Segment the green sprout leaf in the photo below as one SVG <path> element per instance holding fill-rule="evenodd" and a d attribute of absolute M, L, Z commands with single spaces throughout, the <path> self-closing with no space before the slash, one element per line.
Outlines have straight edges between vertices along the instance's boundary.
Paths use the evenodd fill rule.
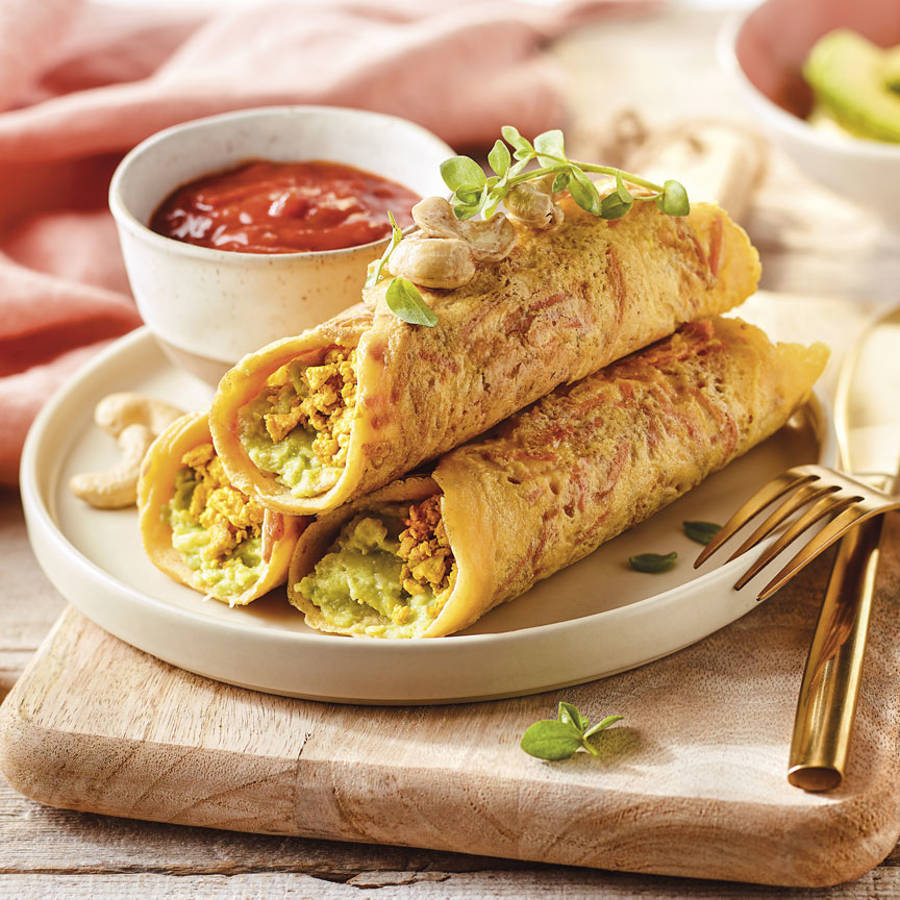
<path fill-rule="evenodd" d="M 388 216 L 392 230 L 391 240 L 381 256 L 375 265 L 368 274 L 364 285 L 367 289 L 373 287 L 383 276 L 383 270 L 391 254 L 402 239 L 402 232 L 397 223 L 393 213 L 389 211 Z"/>
<path fill-rule="evenodd" d="M 588 739 L 623 718 L 617 715 L 608 716 L 590 728 L 589 721 L 573 704 L 563 701 L 558 706 L 558 716 L 556 720 L 545 719 L 532 724 L 522 736 L 520 746 L 527 753 L 535 757 L 550 761 L 556 761 L 570 758 L 580 749 L 584 749 L 594 756 L 598 756 L 599 752 Z"/>
<path fill-rule="evenodd" d="M 570 758 L 582 745 L 581 732 L 569 724 L 547 719 L 538 721 L 529 727 L 523 735 L 520 744 L 521 748 L 530 755 L 547 761 L 556 761 Z"/>
<path fill-rule="evenodd" d="M 564 140 L 563 132 L 557 128 L 542 133 L 536 136 L 533 143 L 538 156 L 538 160 L 542 166 L 552 166 L 560 164 L 558 160 L 551 157 L 560 157 L 565 159 Z"/>
<path fill-rule="evenodd" d="M 401 320 L 413 325 L 423 325 L 429 327 L 434 327 L 438 321 L 436 314 L 428 307 L 418 289 L 413 283 L 404 278 L 396 277 L 390 283 L 385 294 L 385 300 L 389 309 Z"/>
<path fill-rule="evenodd" d="M 615 192 L 619 198 L 626 202 L 633 202 L 633 196 L 626 186 L 621 171 L 616 171 L 616 188 Z"/>
<path fill-rule="evenodd" d="M 581 723 L 581 717 L 579 712 L 573 704 L 564 701 L 559 703 L 558 712 L 558 721 L 567 724 L 571 724 L 580 732 L 583 727 Z"/>
<path fill-rule="evenodd" d="M 687 216 L 690 211 L 690 204 L 686 190 L 678 181 L 668 180 L 664 182 L 663 191 L 656 199 L 657 206 L 665 213 L 672 216 Z"/>
<path fill-rule="evenodd" d="M 496 211 L 505 198 L 508 192 L 508 186 L 501 182 L 490 191 L 488 195 L 486 204 L 483 208 L 483 215 L 485 219 L 489 219 Z"/>
<path fill-rule="evenodd" d="M 617 171 L 615 176 L 616 186 L 614 190 L 603 198 L 601 206 L 601 217 L 605 219 L 618 219 L 628 213 L 632 207 L 634 201 L 634 197 L 625 185 L 621 172 Z"/>
<path fill-rule="evenodd" d="M 518 129 L 513 126 L 506 125 L 501 128 L 501 134 L 503 138 L 514 150 L 516 159 L 523 159 L 524 155 L 529 155 L 533 153 L 533 149 L 531 143 L 519 133 Z"/>
<path fill-rule="evenodd" d="M 602 203 L 597 187 L 578 166 L 571 166 L 571 179 L 569 186 L 569 190 L 576 203 L 583 209 L 595 215 L 601 215 Z"/>
<path fill-rule="evenodd" d="M 615 191 L 602 198 L 600 216 L 604 219 L 611 220 L 620 218 L 629 212 L 632 206 L 633 201 L 629 200 L 623 201 L 621 197 Z"/>
<path fill-rule="evenodd" d="M 552 193 L 568 189 L 576 203 L 591 214 L 608 219 L 615 219 L 627 214 L 636 201 L 655 201 L 660 209 L 668 215 L 686 215 L 691 208 L 684 187 L 675 181 L 667 181 L 661 186 L 639 176 L 609 166 L 569 160 L 565 153 L 564 134 L 557 128 L 538 134 L 533 145 L 513 126 L 507 125 L 501 128 L 502 140 L 496 140 L 488 156 L 488 161 L 495 174 L 488 178 L 477 163 L 469 157 L 455 155 L 441 165 L 441 175 L 453 193 L 450 200 L 455 216 L 459 219 L 469 219 L 481 213 L 489 219 L 512 188 L 527 181 L 534 181 L 553 176 Z M 615 190 L 602 200 L 596 186 L 586 173 L 601 173 L 615 178 Z M 624 180 L 652 192 L 634 198 Z"/>
<path fill-rule="evenodd" d="M 471 186 L 478 190 L 485 184 L 486 178 L 485 174 L 479 165 L 471 158 L 464 156 L 454 156 L 444 161 L 440 167 L 440 173 L 445 183 L 452 191 L 456 192 L 462 187 L 467 187 Z"/>
<path fill-rule="evenodd" d="M 653 553 L 645 553 L 629 557 L 628 561 L 632 569 L 640 572 L 649 573 L 662 573 L 671 570 L 674 566 L 678 556 L 677 552 L 672 552 L 664 555 Z"/>
<path fill-rule="evenodd" d="M 584 733 L 584 737 L 585 739 L 589 738 L 611 726 L 614 723 L 623 719 L 623 717 L 619 715 L 610 715 L 605 718 L 588 729 Z"/>
<path fill-rule="evenodd" d="M 509 169 L 511 164 L 511 156 L 507 146 L 502 140 L 497 140 L 488 155 L 488 162 L 494 172 L 499 176 L 505 175 Z"/>
<path fill-rule="evenodd" d="M 460 203 L 467 205 L 476 205 L 480 201 L 482 190 L 482 186 L 468 183 L 459 186 L 455 192 L 455 196 Z"/>
<path fill-rule="evenodd" d="M 460 220 L 466 220 L 471 218 L 480 212 L 480 205 L 477 203 L 453 203 L 452 206 L 453 212 L 456 218 Z"/>
<path fill-rule="evenodd" d="M 567 188 L 570 182 L 571 177 L 569 172 L 560 172 L 555 177 L 551 189 L 553 193 L 561 192 Z"/>
<path fill-rule="evenodd" d="M 691 540 L 703 545 L 708 545 L 720 530 L 722 526 L 715 523 L 700 521 L 683 521 L 684 534 Z"/>

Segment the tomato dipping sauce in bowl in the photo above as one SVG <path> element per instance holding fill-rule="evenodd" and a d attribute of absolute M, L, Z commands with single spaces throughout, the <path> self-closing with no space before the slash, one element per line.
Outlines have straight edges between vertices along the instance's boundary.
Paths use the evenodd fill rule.
<path fill-rule="evenodd" d="M 435 135 L 413 123 L 397 117 L 351 109 L 313 106 L 281 106 L 239 111 L 183 123 L 149 137 L 124 157 L 113 177 L 108 194 L 132 291 L 143 319 L 174 364 L 213 384 L 242 357 L 276 340 L 303 332 L 360 302 L 368 264 L 381 255 L 390 237 L 389 210 L 403 227 L 411 223 L 410 209 L 420 197 L 446 193 L 439 167 L 454 151 Z"/>
<path fill-rule="evenodd" d="M 252 253 L 285 253 L 335 250 L 365 244 L 388 236 L 391 230 L 387 212 L 392 212 L 401 229 L 412 224 L 411 207 L 422 198 L 404 186 L 373 173 L 338 163 L 324 161 L 280 162 L 253 160 L 223 172 L 207 175 L 178 188 L 158 207 L 149 224 L 153 232 L 198 246 Z"/>

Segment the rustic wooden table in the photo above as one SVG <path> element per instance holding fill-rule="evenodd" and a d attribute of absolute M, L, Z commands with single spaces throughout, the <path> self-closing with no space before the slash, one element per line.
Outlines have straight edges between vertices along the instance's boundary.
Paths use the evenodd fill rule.
<path fill-rule="evenodd" d="M 185 897 L 342 896 L 448 897 L 469 896 L 664 897 L 672 896 L 741 897 L 784 896 L 785 891 L 754 886 L 613 873 L 418 850 L 230 833 L 109 818 L 41 807 L 17 794 L 0 780 L 0 897 L 115 897 L 129 895 Z M 764 260 L 764 287 L 819 298 L 784 311 L 795 319 L 794 330 L 809 327 L 809 338 L 833 339 L 841 346 L 876 307 L 897 302 L 900 279 L 900 236 L 889 234 L 851 205 L 810 185 L 784 160 L 775 156 L 746 223 Z M 677 8 L 652 19 L 620 20 L 585 29 L 559 43 L 553 51 L 566 72 L 573 119 L 569 132 L 583 147 L 602 146 L 608 126 L 623 109 L 634 109 L 655 125 L 667 126 L 684 116 L 740 116 L 740 105 L 714 59 L 714 39 L 723 18 L 712 13 Z M 41 573 L 29 549 L 18 495 L 0 491 L 0 700 L 6 694 L 65 605 Z M 856 882 L 833 889 L 796 892 L 805 896 L 900 898 L 900 846 L 882 865 Z"/>

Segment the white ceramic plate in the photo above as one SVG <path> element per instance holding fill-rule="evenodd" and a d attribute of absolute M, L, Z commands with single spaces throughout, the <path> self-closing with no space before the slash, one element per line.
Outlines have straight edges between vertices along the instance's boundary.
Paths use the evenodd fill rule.
<path fill-rule="evenodd" d="M 272 693 L 343 702 L 384 703 L 450 702 L 530 693 L 587 681 L 646 663 L 695 642 L 753 609 L 764 574 L 739 593 L 730 587 L 750 560 L 744 559 L 718 567 L 724 553 L 697 572 L 690 565 L 701 548 L 682 535 L 683 520 L 724 521 L 753 488 L 789 466 L 812 461 L 834 464 L 835 451 L 830 418 L 820 401 L 812 401 L 789 426 L 652 519 L 600 548 L 590 557 L 537 585 L 526 595 L 491 612 L 463 634 L 431 640 L 361 640 L 321 634 L 307 628 L 280 588 L 245 608 L 231 609 L 177 584 L 153 567 L 142 552 L 135 510 L 97 511 L 71 496 L 66 484 L 73 473 L 103 468 L 117 459 L 114 441 L 91 423 L 95 402 L 111 391 L 134 390 L 160 397 L 187 409 L 207 406 L 210 390 L 169 364 L 148 331 L 142 329 L 114 344 L 46 405 L 30 432 L 23 455 L 21 488 L 31 541 L 37 558 L 55 586 L 86 615 L 119 638 L 174 665 L 211 678 Z M 640 574 L 627 568 L 627 558 L 637 552 L 679 552 L 678 566 L 663 575 Z"/>

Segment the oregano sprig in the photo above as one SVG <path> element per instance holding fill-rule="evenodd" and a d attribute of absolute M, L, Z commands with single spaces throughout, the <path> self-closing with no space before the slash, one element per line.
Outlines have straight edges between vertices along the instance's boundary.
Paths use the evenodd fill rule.
<path fill-rule="evenodd" d="M 554 129 L 538 134 L 531 143 L 515 127 L 508 125 L 501 129 L 502 139 L 496 140 L 488 155 L 488 163 L 493 173 L 489 176 L 474 159 L 459 154 L 446 160 L 439 166 L 442 178 L 451 191 L 450 204 L 457 219 L 466 220 L 480 214 L 486 219 L 492 217 L 512 189 L 520 184 L 553 176 L 551 188 L 553 193 L 568 190 L 577 204 L 591 214 L 609 220 L 617 219 L 627 214 L 636 202 L 654 201 L 661 211 L 671 216 L 684 216 L 690 212 L 690 203 L 684 187 L 677 181 L 667 180 L 662 186 L 617 168 L 571 160 L 566 156 L 563 131 Z M 388 286 L 385 297 L 389 309 L 402 320 L 410 324 L 434 327 L 438 320 L 414 283 L 404 278 L 394 277 Z M 389 213 L 391 238 L 381 257 L 371 268 L 365 283 L 370 289 L 386 276 L 385 269 L 392 253 L 404 237 L 393 215 Z M 615 180 L 615 188 L 602 199 L 595 184 L 588 176 L 589 172 L 611 175 Z M 625 182 L 646 189 L 647 194 L 634 195 Z"/>
<path fill-rule="evenodd" d="M 550 719 L 541 720 L 531 725 L 522 736 L 520 746 L 529 755 L 542 759 L 552 761 L 567 759 L 583 748 L 594 756 L 599 756 L 599 751 L 591 743 L 590 739 L 624 717 L 617 715 L 608 716 L 591 726 L 587 717 L 583 716 L 573 704 L 566 702 L 560 702 L 558 708 L 558 716 L 556 720 Z"/>
<path fill-rule="evenodd" d="M 655 202 L 661 211 L 671 216 L 684 216 L 690 212 L 688 194 L 679 182 L 669 179 L 661 186 L 634 174 L 612 167 L 571 160 L 566 156 L 562 131 L 555 129 L 537 135 L 532 144 L 515 127 L 506 125 L 501 130 L 503 140 L 497 140 L 487 158 L 494 175 L 487 175 L 473 159 L 462 155 L 452 157 L 441 164 L 441 174 L 445 183 L 453 193 L 450 201 L 457 219 L 468 219 L 480 213 L 486 218 L 492 216 L 512 188 L 519 184 L 553 175 L 552 190 L 556 192 L 568 189 L 576 203 L 585 210 L 604 219 L 617 219 L 626 214 L 636 202 Z M 588 176 L 588 172 L 610 175 L 615 179 L 615 189 L 602 199 L 596 186 Z M 649 191 L 647 195 L 634 196 L 626 186 L 626 181 Z M 537 163 L 537 167 L 525 169 L 531 163 Z"/>

